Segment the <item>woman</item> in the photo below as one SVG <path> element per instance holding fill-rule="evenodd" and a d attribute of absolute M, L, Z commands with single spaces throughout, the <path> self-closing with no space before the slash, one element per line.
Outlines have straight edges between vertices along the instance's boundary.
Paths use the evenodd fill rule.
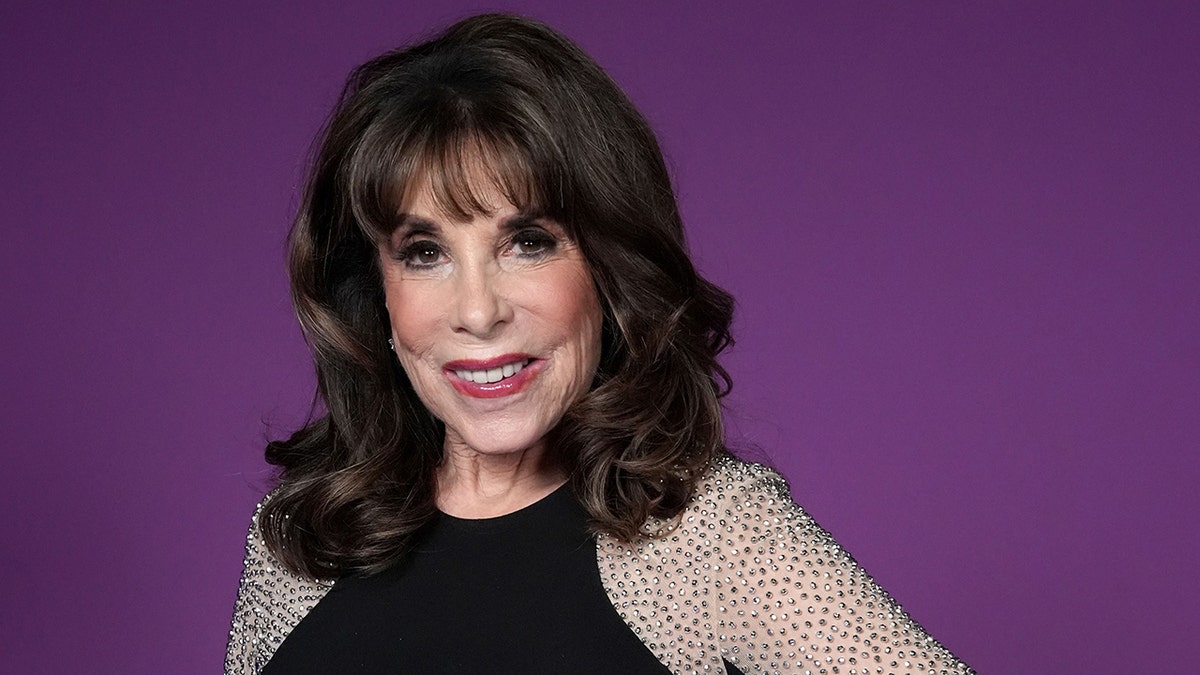
<path fill-rule="evenodd" d="M 786 483 L 771 470 L 734 459 L 724 448 L 719 400 L 729 382 L 715 357 L 730 342 L 731 298 L 697 274 L 686 253 L 679 213 L 657 143 L 647 124 L 605 73 L 570 41 L 543 25 L 517 17 L 488 15 L 462 21 L 432 41 L 382 56 L 355 70 L 326 129 L 289 242 L 293 300 L 315 359 L 324 414 L 285 441 L 269 444 L 266 458 L 281 469 L 279 484 L 260 505 L 252 526 L 226 661 L 226 672 L 964 672 L 968 670 L 912 621 L 828 535 L 791 502 Z"/>

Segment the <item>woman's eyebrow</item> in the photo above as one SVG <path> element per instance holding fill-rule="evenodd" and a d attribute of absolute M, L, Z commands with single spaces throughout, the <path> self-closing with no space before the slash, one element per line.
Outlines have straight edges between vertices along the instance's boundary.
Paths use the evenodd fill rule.
<path fill-rule="evenodd" d="M 545 226 L 562 227 L 553 221 L 546 218 L 544 214 L 540 212 L 530 212 L 526 213 L 518 213 L 505 219 L 500 225 L 501 229 L 510 232 L 514 232 L 532 226 Z"/>
<path fill-rule="evenodd" d="M 399 213 L 397 221 L 398 223 L 393 232 L 393 236 L 397 234 L 404 234 L 413 231 L 419 231 L 432 233 L 436 233 L 440 231 L 440 227 L 434 222 L 428 219 L 409 213 Z"/>

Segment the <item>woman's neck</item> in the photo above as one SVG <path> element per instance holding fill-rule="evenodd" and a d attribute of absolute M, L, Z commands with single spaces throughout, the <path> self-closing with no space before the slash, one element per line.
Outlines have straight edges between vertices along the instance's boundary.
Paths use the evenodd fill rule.
<path fill-rule="evenodd" d="M 437 506 L 443 512 L 459 518 L 472 519 L 496 517 L 517 511 L 541 499 L 562 485 L 566 479 L 561 467 L 541 445 L 517 452 L 498 454 L 483 454 L 466 447 L 448 443 L 437 476 Z"/>

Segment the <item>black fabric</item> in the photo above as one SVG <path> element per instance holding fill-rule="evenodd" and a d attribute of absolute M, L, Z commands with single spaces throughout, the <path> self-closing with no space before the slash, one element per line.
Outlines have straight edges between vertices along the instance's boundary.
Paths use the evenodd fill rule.
<path fill-rule="evenodd" d="M 268 675 L 319 673 L 664 673 L 669 672 L 628 628 L 611 604 L 599 577 L 594 539 L 588 531 L 585 513 L 565 486 L 531 506 L 503 517 L 469 521 L 442 514 L 419 535 L 410 554 L 387 572 L 367 578 L 342 578 L 290 634 L 263 672 Z"/>

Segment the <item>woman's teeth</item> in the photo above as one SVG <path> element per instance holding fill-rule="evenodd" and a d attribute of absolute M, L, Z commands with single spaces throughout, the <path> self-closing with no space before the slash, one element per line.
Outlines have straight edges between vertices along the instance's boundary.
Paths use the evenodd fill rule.
<path fill-rule="evenodd" d="M 465 380 L 476 383 L 494 383 L 506 378 L 510 377 L 524 368 L 530 362 L 527 360 L 485 370 L 455 370 L 457 376 Z"/>

